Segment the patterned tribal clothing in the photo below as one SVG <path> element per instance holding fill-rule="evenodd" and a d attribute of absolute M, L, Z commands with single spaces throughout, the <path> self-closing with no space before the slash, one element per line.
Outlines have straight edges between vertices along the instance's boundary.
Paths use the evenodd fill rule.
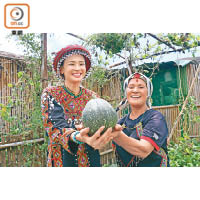
<path fill-rule="evenodd" d="M 75 96 L 63 86 L 55 86 L 53 87 L 49 87 L 44 90 L 41 99 L 42 113 L 44 125 L 46 132 L 49 137 L 48 154 L 47 166 L 64 167 L 79 167 L 100 166 L 100 158 L 99 151 L 94 149 L 86 144 L 77 144 L 70 140 L 69 130 L 74 129 L 76 124 L 80 124 L 82 112 L 85 106 L 89 100 L 96 97 L 95 93 L 89 90 L 82 87 L 79 95 Z"/>
<path fill-rule="evenodd" d="M 122 125 L 124 133 L 128 136 L 138 140 L 143 139 L 149 142 L 153 145 L 154 149 L 146 158 L 142 159 L 137 156 L 131 154 L 121 147 L 114 142 L 113 143 L 113 149 L 114 147 L 117 163 L 117 165 L 121 167 L 165 167 L 169 166 L 169 162 L 167 150 L 167 142 L 168 130 L 166 122 L 163 115 L 158 111 L 150 109 L 144 113 L 134 120 L 130 119 L 130 113 L 126 115 L 126 116 L 119 120 L 118 124 Z"/>

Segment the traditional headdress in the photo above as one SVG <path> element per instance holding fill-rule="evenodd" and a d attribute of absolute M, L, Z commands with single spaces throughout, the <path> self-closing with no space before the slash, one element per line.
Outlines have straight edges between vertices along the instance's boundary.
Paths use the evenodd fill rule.
<path fill-rule="evenodd" d="M 133 74 L 126 78 L 124 82 L 124 86 L 123 88 L 125 93 L 125 97 L 124 98 L 120 103 L 116 110 L 117 111 L 121 110 L 126 107 L 128 103 L 127 98 L 126 90 L 131 79 L 135 78 L 137 79 L 141 79 L 146 83 L 148 91 L 148 94 L 146 103 L 149 108 L 151 108 L 151 96 L 153 92 L 153 86 L 151 80 L 143 74 L 141 73 L 137 73 L 137 72 Z"/>
<path fill-rule="evenodd" d="M 65 59 L 73 55 L 80 55 L 84 56 L 86 64 L 86 71 L 87 73 L 91 66 L 91 56 L 89 52 L 83 47 L 79 45 L 70 45 L 66 47 L 61 49 L 61 50 L 57 52 L 53 62 L 53 67 L 57 75 L 60 75 L 60 69 L 61 65 Z"/>

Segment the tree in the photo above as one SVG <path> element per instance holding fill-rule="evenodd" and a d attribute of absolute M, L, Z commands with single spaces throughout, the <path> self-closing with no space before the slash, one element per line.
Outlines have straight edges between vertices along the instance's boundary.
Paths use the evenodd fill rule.
<path fill-rule="evenodd" d="M 137 63 L 142 60 L 145 61 L 148 59 L 151 59 L 151 61 L 159 61 L 159 56 L 172 53 L 181 52 L 185 53 L 191 51 L 194 56 L 197 49 L 200 45 L 200 35 L 197 35 L 189 33 L 173 33 L 161 34 L 143 33 L 145 34 L 137 33 L 102 33 L 98 34 L 93 34 L 89 36 L 86 40 L 86 45 L 93 45 L 94 48 L 100 49 L 100 51 L 106 53 L 106 57 L 114 58 L 119 57 L 124 59 L 120 62 L 110 66 L 110 68 L 123 64 L 127 64 L 130 74 L 133 70 L 133 64 L 139 65 Z"/>

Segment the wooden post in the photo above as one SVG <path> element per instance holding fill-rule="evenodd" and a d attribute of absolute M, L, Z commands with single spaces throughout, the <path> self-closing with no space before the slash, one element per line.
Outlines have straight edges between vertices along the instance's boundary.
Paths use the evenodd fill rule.
<path fill-rule="evenodd" d="M 41 71 L 42 87 L 44 88 L 48 86 L 48 77 L 47 62 L 47 33 L 43 33 L 41 34 L 41 38 L 42 54 L 42 62 Z"/>
<path fill-rule="evenodd" d="M 132 73 L 132 68 L 131 70 L 132 67 L 132 63 L 131 62 L 128 58 L 126 54 L 126 50 L 125 52 L 125 61 L 128 69 L 129 75 L 129 77 Z"/>

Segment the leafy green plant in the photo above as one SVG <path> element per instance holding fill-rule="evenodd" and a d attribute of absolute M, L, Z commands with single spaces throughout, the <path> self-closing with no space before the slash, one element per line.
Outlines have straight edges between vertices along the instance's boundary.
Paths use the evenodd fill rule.
<path fill-rule="evenodd" d="M 110 65 L 109 62 L 108 57 L 116 61 L 116 63 L 120 63 L 119 58 L 124 60 L 119 65 L 127 63 L 132 71 L 139 66 L 142 60 L 151 59 L 151 62 L 154 63 L 159 62 L 163 55 L 171 53 L 186 53 L 186 51 L 191 52 L 194 57 L 197 49 L 200 45 L 200 36 L 196 34 L 186 33 L 162 33 L 158 34 L 144 33 L 100 33 L 98 34 L 92 34 L 88 36 L 85 43 L 89 46 L 93 46 L 93 51 L 97 53 L 102 55 L 98 56 L 98 61 L 102 61 L 103 56 L 101 56 L 106 54 L 106 62 L 104 62 L 104 65 Z M 146 61 L 149 62 L 149 60 Z"/>
<path fill-rule="evenodd" d="M 17 72 L 18 79 L 17 83 L 8 83 L 8 86 L 12 92 L 7 104 L 0 104 L 0 115 L 5 124 L 9 124 L 10 129 L 8 135 L 14 135 L 19 134 L 25 137 L 31 133 L 32 133 L 33 137 L 32 139 L 41 137 L 44 137 L 45 129 L 44 131 L 40 104 L 41 98 L 42 89 L 41 72 L 41 45 L 40 34 L 25 34 L 18 37 L 18 43 L 24 50 L 25 55 L 23 62 L 19 63 L 21 71 Z M 43 144 L 30 143 L 32 144 L 25 145 L 24 151 L 23 153 L 25 162 L 25 166 L 30 166 L 35 162 L 39 162 L 38 166 L 42 165 L 38 159 L 38 155 L 33 154 L 29 153 L 32 151 L 33 147 L 45 157 L 47 149 L 47 140 L 46 138 Z M 19 109 L 18 112 L 12 112 L 13 109 Z M 20 113 L 19 111 L 19 110 L 23 109 Z M 23 91 L 23 96 L 21 95 Z"/>
<path fill-rule="evenodd" d="M 187 133 L 188 132 L 192 129 L 195 124 L 199 124 L 200 122 L 200 115 L 198 113 L 197 101 L 195 97 L 194 96 L 190 96 L 188 99 L 185 109 L 183 110 L 183 114 L 180 121 L 181 125 L 181 134 L 183 137 L 183 133 Z M 183 104 L 185 100 L 185 99 L 182 95 L 179 100 L 181 107 L 180 105 L 180 109 L 182 109 Z"/>
<path fill-rule="evenodd" d="M 104 68 L 96 66 L 97 67 L 93 67 L 93 70 L 92 70 L 90 75 L 87 80 L 88 88 L 91 89 L 92 89 L 95 84 L 99 84 L 97 85 L 101 88 L 109 81 L 108 77 L 110 73 Z"/>
<path fill-rule="evenodd" d="M 169 156 L 170 160 L 170 166 L 173 167 L 200 167 L 200 140 L 197 138 L 191 138 L 186 134 L 184 134 L 184 136 L 179 138 L 179 142 L 177 143 L 171 142 L 169 146 L 168 147 Z"/>
<path fill-rule="evenodd" d="M 198 113 L 197 104 L 195 97 L 191 96 L 188 99 L 188 101 L 183 113 L 180 123 L 181 125 L 181 137 L 178 138 L 176 144 L 175 142 L 171 142 L 168 148 L 170 161 L 170 165 L 173 167 L 199 167 L 200 165 L 200 138 L 193 138 L 189 137 L 188 133 L 196 123 L 200 123 L 200 117 Z M 180 97 L 180 104 L 183 105 L 184 100 L 183 96 L 181 99 Z"/>
<path fill-rule="evenodd" d="M 88 43 L 91 45 L 95 45 L 101 49 L 101 50 L 105 50 L 107 53 L 108 54 L 112 55 L 113 54 L 120 53 L 126 46 L 127 39 L 128 39 L 133 35 L 129 33 L 102 33 L 100 34 L 94 34 L 88 38 Z"/>

